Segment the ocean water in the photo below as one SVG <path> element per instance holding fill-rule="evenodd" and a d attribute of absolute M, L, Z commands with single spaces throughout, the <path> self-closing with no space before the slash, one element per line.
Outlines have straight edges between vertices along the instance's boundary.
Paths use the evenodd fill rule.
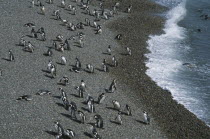
<path fill-rule="evenodd" d="M 178 101 L 178 103 L 182 104 L 189 110 L 202 120 L 208 125 L 210 125 L 210 19 L 205 20 L 202 15 L 208 14 L 210 18 L 210 0 L 154 0 L 158 3 L 168 7 L 170 9 L 163 15 L 166 19 L 164 27 L 164 33 L 160 35 L 151 35 L 148 41 L 148 48 L 151 52 L 145 55 L 149 60 L 145 62 L 148 69 L 146 73 L 161 87 L 168 90 L 172 93 L 173 98 Z"/>

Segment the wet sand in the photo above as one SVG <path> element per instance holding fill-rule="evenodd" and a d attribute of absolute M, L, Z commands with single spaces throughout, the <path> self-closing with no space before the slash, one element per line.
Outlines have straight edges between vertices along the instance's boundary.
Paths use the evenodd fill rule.
<path fill-rule="evenodd" d="M 76 132 L 76 138 L 89 138 L 90 128 L 89 124 L 94 122 L 93 115 L 100 114 L 104 119 L 105 129 L 101 129 L 97 128 L 98 133 L 104 138 L 187 138 L 195 137 L 196 138 L 209 138 L 209 128 L 181 105 L 172 100 L 170 93 L 159 88 L 145 74 L 146 69 L 144 64 L 145 58 L 143 55 L 147 52 L 146 43 L 149 34 L 159 33 L 164 21 L 158 17 L 149 15 L 151 12 L 158 11 L 161 7 L 155 4 L 149 2 L 133 1 L 135 3 L 131 14 L 120 12 L 119 15 L 109 20 L 102 19 L 99 23 L 102 27 L 103 33 L 100 35 L 96 35 L 94 29 L 86 26 L 84 30 L 70 31 L 52 16 L 53 10 L 60 9 L 62 18 L 74 23 L 84 22 L 86 17 L 93 21 L 93 17 L 83 14 L 81 9 L 78 7 L 76 16 L 70 12 L 59 7 L 60 2 L 56 1 L 53 5 L 45 3 L 46 11 L 46 15 L 41 15 L 39 7 L 30 8 L 30 2 L 22 0 L 13 2 L 9 1 L 1 2 L 0 15 L 1 42 L 0 53 L 2 59 L 8 57 L 8 50 L 11 49 L 15 56 L 15 62 L 11 62 L 1 59 L 0 67 L 3 71 L 3 75 L 0 78 L 0 103 L 1 107 L 0 124 L 0 137 L 5 138 L 55 138 L 54 122 L 59 121 L 65 130 L 69 128 Z M 74 45 L 74 41 L 70 41 L 72 50 L 63 53 L 53 50 L 53 57 L 48 57 L 43 55 L 52 44 L 52 40 L 60 33 L 66 38 L 79 32 L 85 32 L 85 45 L 83 49 Z M 29 22 L 34 22 L 36 25 L 36 30 L 43 26 L 45 30 L 47 39 L 45 42 L 28 37 L 24 39 L 35 45 L 35 51 L 31 53 L 23 51 L 23 47 L 17 45 L 21 36 L 30 34 L 30 29 L 22 26 Z M 87 92 L 97 100 L 98 95 L 105 92 L 107 96 L 104 103 L 100 105 L 96 104 L 96 113 L 90 113 L 86 110 L 87 106 L 81 102 L 85 100 L 77 97 L 78 93 L 75 87 L 79 85 L 81 80 L 85 80 L 87 87 Z M 59 87 L 61 87 L 67 92 L 68 100 L 76 102 L 78 109 L 84 111 L 87 117 L 86 124 L 82 124 L 70 118 L 70 112 L 65 110 L 62 105 L 62 101 L 59 98 L 60 94 Z M 118 112 L 113 109 L 112 100 L 117 100 L 121 103 L 122 111 L 127 103 L 132 109 L 133 116 L 122 115 L 123 121 L 122 126 L 112 122 Z M 98 69 L 94 74 L 90 74 L 84 71 L 80 73 L 71 72 L 69 69 L 74 65 L 76 56 L 80 59 L 84 70 L 86 64 L 91 63 Z M 119 61 L 119 66 L 115 68 L 110 66 L 110 73 L 105 73 L 100 71 L 103 59 L 110 63 L 114 54 Z M 47 73 L 42 71 L 46 69 L 49 60 L 56 64 L 58 72 L 55 80 L 47 77 Z M 108 88 L 114 78 L 117 78 L 117 93 L 106 93 L 105 88 Z M 151 125 L 146 125 L 142 123 L 143 119 L 142 114 L 144 110 L 148 112 L 151 117 Z M 45 96 L 38 96 L 34 94 L 40 89 L 47 89 L 51 91 L 53 95 Z M 65 75 L 69 77 L 69 85 L 65 86 L 58 85 L 57 82 Z M 22 95 L 32 95 L 33 101 L 17 101 L 16 99 Z M 132 56 L 124 56 L 125 46 L 129 46 L 132 51 Z M 67 57 L 67 66 L 57 64 L 61 60 L 61 56 Z M 113 52 L 111 56 L 102 53 L 106 52 L 108 45 L 111 45 Z M 123 39 L 117 42 L 114 38 L 119 33 L 123 33 Z M 120 6 L 121 10 L 125 9 L 126 5 L 131 2 L 126 0 L 126 3 L 122 2 Z M 109 9 L 113 3 L 107 2 L 105 6 Z M 68 4 L 77 5 L 69 1 Z M 90 6 L 90 10 L 97 8 Z M 93 5 L 99 4 L 93 1 Z"/>

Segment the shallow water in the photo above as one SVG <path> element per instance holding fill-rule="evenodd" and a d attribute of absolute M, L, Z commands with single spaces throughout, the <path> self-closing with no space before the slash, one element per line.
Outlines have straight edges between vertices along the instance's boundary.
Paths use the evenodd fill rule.
<path fill-rule="evenodd" d="M 150 59 L 145 63 L 149 68 L 146 73 L 160 86 L 165 89 L 169 90 L 177 101 L 182 104 L 199 118 L 204 121 L 210 126 L 210 60 L 209 62 L 210 56 L 209 54 L 210 50 L 210 32 L 209 34 L 210 26 L 210 20 L 204 20 L 204 17 L 199 17 L 203 14 L 210 14 L 210 1 L 206 0 L 157 0 L 155 1 L 170 8 L 170 10 L 165 14 L 166 19 L 167 19 L 163 30 L 165 33 L 161 35 L 150 36 L 150 38 L 148 41 L 148 49 L 152 52 L 145 55 Z M 200 32 L 196 29 L 201 29 L 201 32 Z"/>

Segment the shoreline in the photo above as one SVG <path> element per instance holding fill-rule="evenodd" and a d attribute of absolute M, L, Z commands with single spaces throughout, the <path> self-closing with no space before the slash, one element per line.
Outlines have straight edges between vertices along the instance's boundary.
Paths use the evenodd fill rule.
<path fill-rule="evenodd" d="M 121 82 L 125 83 L 133 90 L 134 94 L 128 94 L 128 97 L 130 97 L 137 103 L 139 103 L 137 99 L 135 101 L 135 97 L 139 97 L 143 103 L 145 108 L 151 113 L 153 117 L 158 123 L 168 138 L 210 138 L 210 129 L 204 122 L 199 119 L 182 105 L 177 102 L 173 97 L 170 92 L 161 88 L 149 77 L 146 74 L 147 67 L 145 65 L 145 61 L 148 59 L 143 55 L 150 52 L 147 49 L 147 40 L 149 39 L 149 35 L 156 34 L 161 34 L 163 27 L 164 23 L 164 19 L 160 17 L 152 15 L 155 11 L 159 13 L 165 11 L 166 7 L 162 7 L 155 3 L 147 1 L 125 1 L 123 0 L 120 4 L 129 5 L 125 2 L 131 2 L 133 6 L 132 12 L 133 11 L 129 17 L 122 19 L 110 24 L 108 26 L 112 31 L 123 34 L 123 39 L 119 42 L 123 48 L 127 46 L 132 49 L 132 57 L 130 58 L 123 56 L 120 59 L 120 69 L 112 72 L 114 76 L 120 78 Z M 143 2 L 144 4 L 143 8 L 140 6 Z M 143 16 L 138 14 L 145 14 Z M 109 5 L 110 3 L 106 4 Z"/>

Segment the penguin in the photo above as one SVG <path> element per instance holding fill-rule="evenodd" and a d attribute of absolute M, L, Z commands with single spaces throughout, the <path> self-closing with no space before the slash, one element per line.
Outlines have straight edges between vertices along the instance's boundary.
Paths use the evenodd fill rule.
<path fill-rule="evenodd" d="M 131 55 L 131 49 L 128 47 L 126 47 L 127 55 Z"/>
<path fill-rule="evenodd" d="M 121 106 L 119 102 L 115 100 L 113 100 L 112 102 L 113 104 L 115 110 L 116 108 L 116 110 L 120 111 Z"/>
<path fill-rule="evenodd" d="M 89 101 L 93 101 L 94 103 L 94 99 L 89 93 L 86 98 L 85 104 L 86 103 L 87 105 Z"/>
<path fill-rule="evenodd" d="M 67 50 L 71 50 L 70 45 L 67 39 L 66 39 L 64 43 L 66 47 L 63 49 Z"/>
<path fill-rule="evenodd" d="M 26 42 L 23 38 L 25 36 L 22 36 L 19 41 L 19 46 L 24 46 L 25 48 Z"/>
<path fill-rule="evenodd" d="M 58 122 L 54 122 L 54 125 L 57 135 L 61 137 L 64 135 L 64 129 L 60 123 Z"/>
<path fill-rule="evenodd" d="M 63 56 L 61 56 L 61 63 L 62 65 L 66 65 L 67 61 L 65 57 Z"/>
<path fill-rule="evenodd" d="M 70 129 L 67 129 L 65 133 L 69 138 L 74 138 L 76 135 L 74 131 Z"/>
<path fill-rule="evenodd" d="M 109 45 L 107 50 L 107 54 L 110 55 L 111 55 L 111 46 Z"/>
<path fill-rule="evenodd" d="M 127 14 L 128 13 L 132 12 L 131 11 L 132 5 L 128 5 L 130 6 L 126 9 Z"/>
<path fill-rule="evenodd" d="M 49 62 L 47 66 L 47 69 L 50 73 L 51 69 L 51 68 L 53 64 L 51 60 L 49 60 Z"/>
<path fill-rule="evenodd" d="M 50 95 L 51 93 L 51 91 L 45 90 L 40 90 L 35 94 L 38 95 L 42 96 L 45 95 Z"/>
<path fill-rule="evenodd" d="M 95 34 L 102 34 L 102 29 L 100 27 L 96 32 Z"/>
<path fill-rule="evenodd" d="M 30 95 L 25 95 L 18 97 L 17 100 L 22 100 L 31 101 L 32 100 L 32 96 Z"/>
<path fill-rule="evenodd" d="M 65 0 L 61 0 L 61 7 L 64 8 L 65 8 Z"/>
<path fill-rule="evenodd" d="M 45 14 L 45 8 L 43 4 L 41 7 L 41 12 L 44 16 Z"/>
<path fill-rule="evenodd" d="M 33 0 L 31 2 L 32 5 L 30 6 L 33 8 L 35 4 L 35 1 Z"/>
<path fill-rule="evenodd" d="M 109 19 L 107 15 L 107 12 L 103 12 L 103 16 L 105 20 L 108 20 Z"/>
<path fill-rule="evenodd" d="M 59 15 L 60 10 L 55 10 L 54 12 L 53 10 L 53 15 L 56 16 L 57 16 L 58 13 Z"/>
<path fill-rule="evenodd" d="M 57 50 L 63 52 L 64 52 L 64 45 L 65 44 L 61 43 L 57 46 Z"/>
<path fill-rule="evenodd" d="M 76 15 L 76 7 L 72 6 L 73 15 Z"/>
<path fill-rule="evenodd" d="M 62 99 L 63 105 L 66 110 L 69 110 L 69 102 L 67 98 L 68 97 L 63 97 Z"/>
<path fill-rule="evenodd" d="M 107 64 L 103 62 L 102 64 L 102 68 L 104 72 L 109 72 L 109 69 L 107 65 L 105 65 Z"/>
<path fill-rule="evenodd" d="M 95 113 L 95 109 L 94 102 L 93 100 L 89 100 L 87 104 L 88 105 L 88 109 L 90 113 Z"/>
<path fill-rule="evenodd" d="M 101 104 L 105 99 L 106 98 L 105 93 L 103 93 L 99 95 L 98 100 L 98 104 Z"/>
<path fill-rule="evenodd" d="M 72 119 L 75 118 L 73 119 L 77 119 L 76 114 L 77 108 L 76 103 L 72 102 L 71 102 L 69 106 L 70 106 L 70 109 L 68 110 L 71 110 L 70 114 Z"/>
<path fill-rule="evenodd" d="M 91 130 L 91 134 L 92 138 L 97 139 L 101 139 L 101 137 L 98 133 L 96 129 L 95 125 L 91 125 L 90 130 Z"/>
<path fill-rule="evenodd" d="M 52 76 L 52 78 L 55 78 L 56 74 L 56 69 L 55 65 L 52 65 L 51 68 L 50 72 Z"/>
<path fill-rule="evenodd" d="M 84 41 L 81 39 L 79 39 L 79 43 L 78 41 L 80 47 L 83 48 L 84 46 Z"/>
<path fill-rule="evenodd" d="M 85 80 L 81 80 L 81 83 L 79 87 L 79 97 L 82 98 L 83 98 L 84 91 L 85 93 L 86 91 L 86 85 L 84 81 Z"/>
<path fill-rule="evenodd" d="M 85 24 L 86 26 L 90 26 L 90 20 L 87 18 L 85 18 Z"/>
<path fill-rule="evenodd" d="M 81 121 L 79 121 L 83 124 L 85 124 L 86 118 L 85 114 L 81 111 L 79 109 L 78 113 L 80 117 Z"/>
<path fill-rule="evenodd" d="M 145 111 L 144 110 L 143 115 L 145 124 L 150 124 L 150 118 L 147 112 Z"/>
<path fill-rule="evenodd" d="M 28 23 L 24 24 L 24 27 L 35 27 L 35 24 L 33 23 Z"/>
<path fill-rule="evenodd" d="M 115 119 L 115 120 L 118 124 L 122 125 L 122 119 L 121 112 L 118 112 L 118 114 Z"/>
<path fill-rule="evenodd" d="M 9 61 L 15 61 L 14 54 L 13 56 L 12 50 L 9 50 Z"/>
<path fill-rule="evenodd" d="M 60 34 L 56 36 L 56 39 L 61 42 L 63 41 L 64 37 Z"/>
<path fill-rule="evenodd" d="M 31 41 L 28 41 L 28 45 L 25 46 L 24 49 L 26 51 L 33 53 L 34 49 L 34 46 L 29 42 Z"/>
<path fill-rule="evenodd" d="M 132 116 L 131 109 L 126 103 L 125 109 L 126 111 L 126 113 L 128 116 Z"/>
<path fill-rule="evenodd" d="M 97 26 L 98 26 L 96 22 L 94 20 L 93 25 L 94 26 L 92 27 L 97 28 Z"/>
<path fill-rule="evenodd" d="M 60 97 L 62 101 L 64 99 L 62 98 L 67 98 L 67 96 L 66 92 L 64 92 L 63 88 L 60 87 L 59 89 L 61 92 L 61 97 Z"/>
<path fill-rule="evenodd" d="M 118 34 L 115 38 L 115 39 L 120 40 L 122 39 L 122 34 Z"/>
<path fill-rule="evenodd" d="M 61 79 L 60 79 L 59 83 L 65 86 L 69 83 L 69 80 L 67 76 L 65 76 Z"/>
<path fill-rule="evenodd" d="M 94 67 L 92 64 L 87 64 L 86 67 L 89 73 L 94 73 L 95 68 Z"/>
<path fill-rule="evenodd" d="M 118 66 L 118 63 L 115 56 L 113 56 L 112 59 L 113 66 L 116 67 Z"/>
<path fill-rule="evenodd" d="M 72 9 L 72 5 L 68 5 L 67 7 L 70 12 Z"/>
<path fill-rule="evenodd" d="M 46 34 L 47 33 L 43 32 L 41 34 L 41 39 L 42 41 L 46 41 Z"/>
<path fill-rule="evenodd" d="M 103 123 L 103 120 L 101 116 L 97 114 L 97 115 L 94 116 L 94 117 L 96 121 L 95 126 L 96 124 L 96 127 L 100 128 L 104 128 L 103 125 L 104 127 Z"/>
<path fill-rule="evenodd" d="M 80 60 L 76 57 L 76 59 L 75 68 L 78 70 L 82 69 L 81 68 L 81 64 Z"/>
<path fill-rule="evenodd" d="M 53 0 L 49 0 L 48 4 L 49 2 L 49 4 L 53 4 Z"/>
<path fill-rule="evenodd" d="M 44 54 L 51 57 L 53 54 L 52 50 L 51 49 L 53 48 L 48 48 L 47 52 Z"/>
<path fill-rule="evenodd" d="M 41 3 L 40 0 L 37 0 L 37 6 L 40 6 Z"/>
<path fill-rule="evenodd" d="M 34 28 L 33 26 L 31 30 L 31 35 L 33 38 L 37 38 L 38 36 L 37 37 L 37 33 Z"/>
<path fill-rule="evenodd" d="M 113 80 L 108 90 L 108 92 L 113 93 L 115 92 L 117 88 L 116 87 L 116 79 L 113 79 Z"/>

